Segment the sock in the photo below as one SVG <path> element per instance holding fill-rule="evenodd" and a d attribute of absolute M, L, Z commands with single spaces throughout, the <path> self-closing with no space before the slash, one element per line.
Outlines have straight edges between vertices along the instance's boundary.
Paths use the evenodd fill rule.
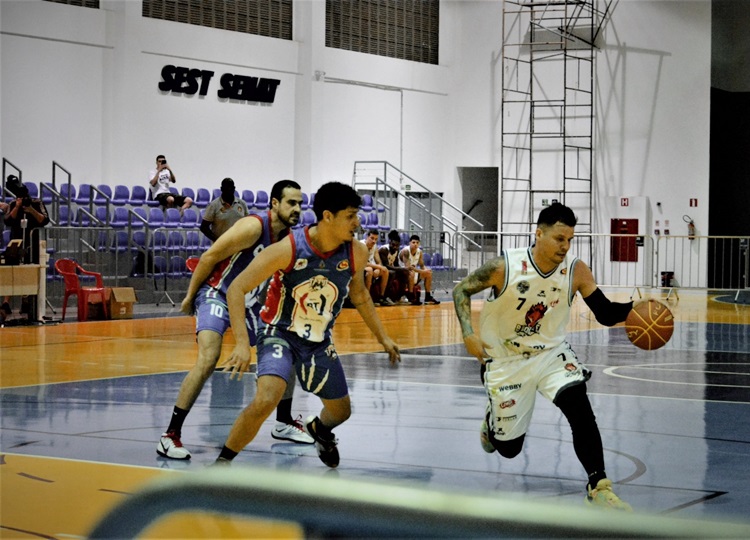
<path fill-rule="evenodd" d="M 322 422 L 318 416 L 314 421 L 314 432 L 320 436 L 324 439 L 329 439 L 333 437 L 332 428 L 325 426 Z"/>
<path fill-rule="evenodd" d="M 219 456 L 218 456 L 217 460 L 220 459 L 225 459 L 228 461 L 232 461 L 238 454 L 238 452 L 235 452 L 230 449 L 226 446 L 223 446 Z"/>
<path fill-rule="evenodd" d="M 179 435 L 181 431 L 183 424 L 189 412 L 189 410 L 182 409 L 175 406 L 173 412 L 167 431 L 172 431 Z"/>
<path fill-rule="evenodd" d="M 282 399 L 277 406 L 276 411 L 276 421 L 281 422 L 288 424 L 293 424 L 293 419 L 291 413 L 293 397 L 286 399 Z"/>

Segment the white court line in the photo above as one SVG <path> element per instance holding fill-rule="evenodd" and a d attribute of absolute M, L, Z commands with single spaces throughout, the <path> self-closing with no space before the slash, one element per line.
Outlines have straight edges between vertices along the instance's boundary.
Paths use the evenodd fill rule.
<path fill-rule="evenodd" d="M 712 384 L 704 382 L 697 383 L 677 381 L 671 381 L 650 379 L 623 375 L 615 372 L 615 370 L 629 368 L 638 368 L 638 367 L 651 369 L 649 365 L 638 365 L 634 366 L 614 366 L 606 368 L 603 372 L 608 375 L 619 378 L 645 382 L 679 385 L 711 387 L 740 388 L 750 388 L 748 385 L 732 385 Z"/>

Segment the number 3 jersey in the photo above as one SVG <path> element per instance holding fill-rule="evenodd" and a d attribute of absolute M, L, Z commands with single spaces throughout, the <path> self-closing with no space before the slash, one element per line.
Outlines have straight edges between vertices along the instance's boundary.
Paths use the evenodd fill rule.
<path fill-rule="evenodd" d="M 321 253 L 312 245 L 309 235 L 309 227 L 291 230 L 290 238 L 294 255 L 288 267 L 276 273 L 269 284 L 265 304 L 261 312 L 261 318 L 264 323 L 293 332 L 302 338 L 314 342 L 321 342 L 329 336 L 330 329 L 339 313 L 347 296 L 351 279 L 355 270 L 351 242 L 347 242 L 331 252 Z"/>
<path fill-rule="evenodd" d="M 489 346 L 485 349 L 494 359 L 520 355 L 529 356 L 557 346 L 564 341 L 573 297 L 573 269 L 578 259 L 569 255 L 550 273 L 542 273 L 535 264 L 531 254 L 531 248 L 517 248 L 502 252 L 505 263 L 505 282 L 502 289 L 490 295 L 483 307 L 480 317 L 480 337 Z"/>

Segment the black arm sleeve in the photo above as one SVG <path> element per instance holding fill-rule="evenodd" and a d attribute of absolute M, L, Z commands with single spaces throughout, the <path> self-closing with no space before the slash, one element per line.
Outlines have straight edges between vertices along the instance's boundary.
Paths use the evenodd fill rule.
<path fill-rule="evenodd" d="M 612 326 L 618 323 L 626 320 L 628 314 L 632 308 L 634 302 L 623 303 L 611 302 L 598 287 L 594 292 L 584 299 L 584 300 L 595 316 L 597 321 L 606 326 Z"/>

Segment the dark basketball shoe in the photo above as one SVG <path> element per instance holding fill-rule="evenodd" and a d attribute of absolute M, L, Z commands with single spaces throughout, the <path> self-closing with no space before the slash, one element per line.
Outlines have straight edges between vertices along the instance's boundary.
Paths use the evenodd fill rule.
<path fill-rule="evenodd" d="M 309 416 L 306 420 L 304 426 L 305 432 L 314 439 L 317 452 L 321 461 L 329 467 L 336 468 L 340 461 L 337 445 L 338 441 L 332 433 L 329 438 L 325 438 L 316 432 L 315 427 L 320 420 L 317 416 Z"/>

